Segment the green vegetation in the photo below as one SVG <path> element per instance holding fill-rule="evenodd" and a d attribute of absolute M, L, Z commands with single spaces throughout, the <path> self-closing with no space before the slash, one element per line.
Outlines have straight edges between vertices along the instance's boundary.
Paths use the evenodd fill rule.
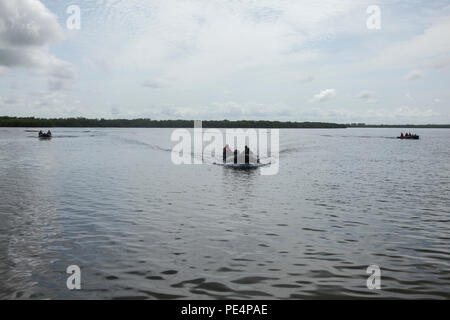
<path fill-rule="evenodd" d="M 0 116 L 0 127 L 33 127 L 42 128 L 65 127 L 114 127 L 153 128 L 191 128 L 195 125 L 193 120 L 155 120 L 143 118 L 137 119 L 89 119 L 80 117 L 78 118 L 57 118 L 47 119 L 31 117 L 5 117 Z M 291 122 L 255 120 L 239 120 L 235 121 L 225 120 L 208 120 L 202 122 L 203 128 L 404 128 L 450 128 L 450 124 L 432 124 L 422 125 L 404 124 L 392 125 L 356 123 L 343 124 L 319 122 Z"/>
<path fill-rule="evenodd" d="M 353 123 L 349 124 L 344 125 L 347 127 L 354 128 L 400 128 L 404 129 L 415 128 L 450 128 L 450 124 L 426 124 L 422 125 L 406 124 L 396 124 L 392 125 L 378 124 Z"/>
<path fill-rule="evenodd" d="M 193 120 L 165 120 L 135 119 L 130 120 L 124 119 L 97 119 L 75 118 L 46 119 L 30 117 L 26 118 L 12 117 L 0 117 L 0 127 L 37 127 L 41 128 L 64 127 L 124 127 L 147 128 L 191 128 L 195 125 Z M 314 122 L 291 122 L 269 121 L 259 121 L 241 120 L 237 121 L 221 120 L 216 121 L 203 121 L 201 125 L 205 128 L 346 128 L 346 125 L 332 123 Z"/>

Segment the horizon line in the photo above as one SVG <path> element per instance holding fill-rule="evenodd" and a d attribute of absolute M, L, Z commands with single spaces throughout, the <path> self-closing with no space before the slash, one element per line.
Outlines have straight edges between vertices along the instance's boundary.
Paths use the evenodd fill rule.
<path fill-rule="evenodd" d="M 13 120 L 24 121 L 28 120 L 43 121 L 56 121 L 79 120 L 102 122 L 107 121 L 116 121 L 133 122 L 137 121 L 160 122 L 174 122 L 178 121 L 189 122 L 199 121 L 208 122 L 228 122 L 232 123 L 241 122 L 254 122 L 259 123 L 264 122 L 268 123 L 299 124 L 325 124 L 352 127 L 446 127 L 450 128 L 450 124 L 440 123 L 428 123 L 416 124 L 412 123 L 396 124 L 376 123 L 354 122 L 345 122 L 313 121 L 283 120 L 268 120 L 260 119 L 258 120 L 250 119 L 228 120 L 230 119 L 213 120 L 209 119 L 205 120 L 183 119 L 167 119 L 137 118 L 87 118 L 82 116 L 76 117 L 43 118 L 32 116 L 0 116 L 0 120 Z M 0 127 L 9 127 L 11 126 L 6 126 L 0 121 Z"/>

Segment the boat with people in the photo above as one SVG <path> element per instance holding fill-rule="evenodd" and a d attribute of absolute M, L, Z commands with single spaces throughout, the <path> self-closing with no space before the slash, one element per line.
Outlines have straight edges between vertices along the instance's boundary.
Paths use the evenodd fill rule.
<path fill-rule="evenodd" d="M 47 133 L 44 133 L 41 129 L 38 134 L 38 137 L 41 139 L 51 139 L 52 135 L 51 131 L 49 130 L 48 129 Z"/>
<path fill-rule="evenodd" d="M 252 169 L 268 165 L 271 163 L 261 163 L 259 157 L 254 155 L 246 145 L 245 149 L 242 153 L 237 150 L 232 151 L 227 144 L 223 149 L 223 163 L 214 162 L 214 164 L 237 169 Z"/>
<path fill-rule="evenodd" d="M 237 169 L 254 169 L 272 164 L 270 163 L 247 163 L 249 164 L 243 163 L 220 163 L 214 162 L 215 165 L 219 165 L 225 167 Z"/>
<path fill-rule="evenodd" d="M 405 133 L 401 132 L 401 135 L 396 138 L 401 139 L 415 139 L 415 140 L 419 139 L 419 135 L 415 134 L 412 134 L 408 132 L 404 134 Z"/>

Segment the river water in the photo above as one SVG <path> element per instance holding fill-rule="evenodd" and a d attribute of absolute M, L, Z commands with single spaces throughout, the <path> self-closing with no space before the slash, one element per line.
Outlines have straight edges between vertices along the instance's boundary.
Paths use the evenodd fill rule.
<path fill-rule="evenodd" d="M 260 169 L 245 171 L 211 165 L 174 165 L 171 160 L 171 129 L 94 129 L 54 128 L 52 140 L 38 140 L 33 129 L 0 127 L 0 299 L 122 299 L 215 299 L 406 298 L 450 298 L 450 129 L 416 129 L 422 139 L 415 141 L 394 139 L 400 132 L 396 129 L 302 129 L 280 130 L 279 172 L 275 175 L 260 175 Z M 66 267 L 77 264 L 81 269 L 81 290 L 68 290 Z M 366 285 L 368 265 L 377 265 L 381 270 L 381 289 L 369 290 Z"/>

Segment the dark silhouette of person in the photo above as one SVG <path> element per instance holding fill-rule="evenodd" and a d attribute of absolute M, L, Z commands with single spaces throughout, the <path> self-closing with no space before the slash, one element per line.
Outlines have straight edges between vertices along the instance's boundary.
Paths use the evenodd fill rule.
<path fill-rule="evenodd" d="M 227 153 L 229 151 L 231 151 L 227 143 L 223 149 L 223 163 L 226 163 Z"/>
<path fill-rule="evenodd" d="M 237 160 L 238 152 L 236 148 L 234 151 L 234 164 L 237 164 Z"/>
<path fill-rule="evenodd" d="M 249 151 L 250 151 L 248 147 L 246 145 L 245 147 L 245 163 L 248 164 L 249 164 Z"/>

